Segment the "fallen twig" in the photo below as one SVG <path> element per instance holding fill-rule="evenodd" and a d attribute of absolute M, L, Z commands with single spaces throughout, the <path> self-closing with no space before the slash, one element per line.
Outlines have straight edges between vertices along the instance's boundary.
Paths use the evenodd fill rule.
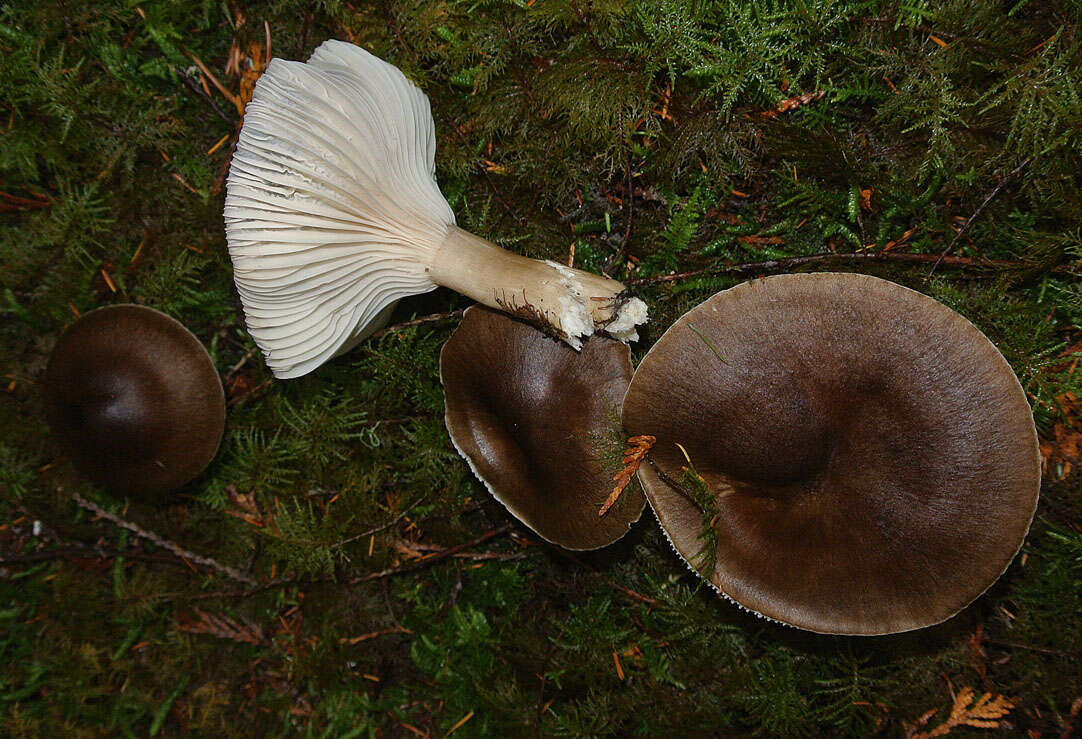
<path fill-rule="evenodd" d="M 444 736 L 449 736 L 475 716 L 475 711 L 471 710 L 453 725 Z"/>
<path fill-rule="evenodd" d="M 627 221 L 625 229 L 618 248 L 615 254 L 607 260 L 603 273 L 615 268 L 622 262 L 626 261 L 627 248 L 632 234 L 634 211 L 634 194 L 633 171 L 630 159 L 630 152 L 625 157 L 626 164 L 627 180 L 626 184 L 627 190 L 626 196 L 627 200 L 626 204 L 627 208 L 626 217 Z"/>
<path fill-rule="evenodd" d="M 248 585 L 257 586 L 257 581 L 234 568 L 220 563 L 213 559 L 184 549 L 177 544 L 107 511 L 91 501 L 86 500 L 78 492 L 73 492 L 71 497 L 79 506 L 112 523 L 133 533 L 139 537 L 145 539 L 187 561 L 210 568 L 234 580 Z"/>
<path fill-rule="evenodd" d="M 427 555 L 407 564 L 364 575 L 347 581 L 351 585 L 367 582 L 408 572 L 428 566 L 462 551 L 466 550 L 504 534 L 512 530 L 513 524 L 505 524 L 474 539 Z"/>
<path fill-rule="evenodd" d="M 330 549 L 334 550 L 353 542 L 370 536 L 393 527 L 401 521 L 415 508 L 427 499 L 428 495 L 424 495 L 416 501 L 411 504 L 397 516 L 388 522 L 342 540 L 331 545 Z"/>
<path fill-rule="evenodd" d="M 178 75 L 185 85 L 208 103 L 221 120 L 231 125 L 235 125 L 235 120 L 227 116 L 218 105 L 215 100 L 208 95 L 201 85 L 197 83 L 195 79 L 187 74 L 182 70 L 178 70 Z"/>
<path fill-rule="evenodd" d="M 412 320 L 397 324 L 384 328 L 372 334 L 370 339 L 377 339 L 386 334 L 414 326 L 434 322 L 457 319 L 462 317 L 464 309 L 461 309 L 453 311 L 426 315 Z"/>
<path fill-rule="evenodd" d="M 206 66 L 200 59 L 193 54 L 189 53 L 189 57 L 193 60 L 200 70 L 212 83 L 227 100 L 234 105 L 239 115 L 243 115 L 243 105 L 238 96 L 228 90 Z"/>
<path fill-rule="evenodd" d="M 623 593 L 632 599 L 652 607 L 660 605 L 659 601 L 622 586 L 619 585 L 613 581 L 609 580 L 609 585 L 618 591 Z"/>
<path fill-rule="evenodd" d="M 248 401 L 251 397 L 269 387 L 275 379 L 272 377 L 267 379 L 253 388 L 241 394 L 230 399 L 228 403 L 229 407 L 236 407 Z"/>
<path fill-rule="evenodd" d="M 5 211 L 20 211 L 31 210 L 49 207 L 55 203 L 50 197 L 41 195 L 34 198 L 28 198 L 14 195 L 4 192 L 0 192 L 0 212 Z"/>
<path fill-rule="evenodd" d="M 461 552 L 453 555 L 454 558 L 467 559 L 473 561 L 516 561 L 524 559 L 528 557 L 530 553 L 526 551 L 510 552 L 505 553 L 501 552 Z"/>
<path fill-rule="evenodd" d="M 102 560 L 124 559 L 163 563 L 190 569 L 194 566 L 192 562 L 179 557 L 144 552 L 120 550 L 80 545 L 75 545 L 14 555 L 0 555 L 0 566 L 14 566 L 35 564 L 46 561 L 80 559 L 85 560 L 93 559 Z"/>
<path fill-rule="evenodd" d="M 781 258 L 757 262 L 720 265 L 679 273 L 649 277 L 626 281 L 626 285 L 637 286 L 675 282 L 692 277 L 728 273 L 757 273 L 778 271 L 819 262 L 873 262 L 934 263 L 939 260 L 942 266 L 959 269 L 982 269 L 1021 270 L 1036 267 L 1034 263 L 1013 260 L 989 259 L 978 257 L 947 256 L 901 252 L 866 252 L 838 253 L 824 252 L 811 255 Z M 1071 265 L 1057 265 L 1052 271 L 1067 271 Z"/>
<path fill-rule="evenodd" d="M 257 348 L 251 348 L 229 369 L 224 378 L 224 382 L 231 380 L 258 350 Z"/>
<path fill-rule="evenodd" d="M 270 642 L 263 628 L 258 624 L 243 618 L 237 619 L 224 615 L 193 609 L 193 614 L 181 614 L 177 621 L 177 630 L 182 632 L 200 635 L 207 635 L 226 640 L 250 644 L 258 646 Z"/>
<path fill-rule="evenodd" d="M 1061 650 L 1024 644 L 1016 642 L 984 638 L 985 643 L 1008 648 L 1016 648 L 1053 656 L 1066 657 L 1071 657 L 1073 653 L 1068 652 Z"/>
<path fill-rule="evenodd" d="M 987 58 L 993 58 L 999 56 L 994 49 L 977 39 L 961 36 L 941 30 L 937 30 L 925 25 L 921 24 L 911 28 L 945 39 L 959 42 Z M 897 27 L 899 21 L 897 16 L 886 16 L 882 17 L 873 17 L 862 19 L 866 23 L 886 24 Z"/>
<path fill-rule="evenodd" d="M 397 627 L 370 632 L 356 637 L 344 637 L 339 639 L 339 643 L 353 645 L 381 636 L 395 634 L 411 634 L 415 632 L 402 626 Z"/>
<path fill-rule="evenodd" d="M 432 553 L 404 565 L 357 577 L 344 582 L 351 585 L 382 579 L 423 568 L 513 530 L 511 523 L 488 532 L 473 540 Z M 256 584 L 248 589 L 233 591 L 220 591 L 194 594 L 172 593 L 162 594 L 148 598 L 159 601 L 183 598 L 187 600 L 203 600 L 219 598 L 246 598 L 263 591 L 282 586 L 326 584 L 336 582 L 331 578 L 304 579 L 298 578 L 279 578 Z M 474 555 L 477 560 L 496 559 L 495 553 L 486 552 Z M 507 556 L 506 559 L 517 559 L 518 557 Z"/>
<path fill-rule="evenodd" d="M 956 243 L 985 208 L 1000 192 L 1011 179 L 1022 171 L 1031 159 L 1024 160 L 1001 180 L 955 234 L 934 264 L 928 276 L 934 273 L 936 269 L 953 249 Z"/>

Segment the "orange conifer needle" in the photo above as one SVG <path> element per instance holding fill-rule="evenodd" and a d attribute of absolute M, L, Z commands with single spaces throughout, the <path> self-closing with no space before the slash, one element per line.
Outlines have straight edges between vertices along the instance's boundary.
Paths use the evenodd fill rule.
<path fill-rule="evenodd" d="M 616 502 L 638 469 L 646 454 L 656 441 L 656 437 L 649 435 L 633 436 L 627 440 L 630 446 L 624 453 L 622 470 L 612 478 L 617 484 L 599 510 L 599 517 L 603 516 Z"/>

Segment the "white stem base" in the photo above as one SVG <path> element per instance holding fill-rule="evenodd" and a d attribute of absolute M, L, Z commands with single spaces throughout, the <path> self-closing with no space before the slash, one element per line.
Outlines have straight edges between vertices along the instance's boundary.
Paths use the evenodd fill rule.
<path fill-rule="evenodd" d="M 641 300 L 623 295 L 625 289 L 621 282 L 551 262 L 532 259 L 509 252 L 452 224 L 440 246 L 428 275 L 432 281 L 469 297 L 485 305 L 525 319 L 551 331 L 574 348 L 581 348 L 581 339 L 601 330 L 625 342 L 638 339 L 635 326 L 647 320 L 647 307 Z"/>

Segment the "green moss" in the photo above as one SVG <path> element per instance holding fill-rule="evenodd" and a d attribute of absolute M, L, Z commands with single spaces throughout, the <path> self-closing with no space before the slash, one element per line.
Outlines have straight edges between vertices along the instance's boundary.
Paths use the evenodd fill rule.
<path fill-rule="evenodd" d="M 1078 534 L 1082 503 L 1078 482 L 1051 467 L 1038 519 L 1020 558 L 985 596 L 946 624 L 909 635 L 868 639 L 818 637 L 759 620 L 716 597 L 680 564 L 649 519 L 606 551 L 568 555 L 540 543 L 521 527 L 480 547 L 395 576 L 364 578 L 415 561 L 415 553 L 466 542 L 509 521 L 456 454 L 444 430 L 437 358 L 454 323 L 425 324 L 367 342 L 303 379 L 275 383 L 245 331 L 224 246 L 221 184 L 238 120 L 232 105 L 200 77 L 193 55 L 234 91 L 225 67 L 231 47 L 265 42 L 265 21 L 277 56 L 304 58 L 326 37 L 350 38 L 397 64 L 429 94 L 437 126 L 437 175 L 462 224 L 520 253 L 565 261 L 573 243 L 578 265 L 632 279 L 796 256 L 875 249 L 1016 261 L 1019 269 L 961 269 L 913 263 L 818 263 L 807 268 L 867 270 L 935 296 L 971 319 L 997 344 L 1021 379 L 1045 439 L 1079 421 L 1071 396 L 1082 393 L 1074 356 L 1080 322 L 1082 55 L 1078 10 L 1071 2 L 968 2 L 565 0 L 536 3 L 447 0 L 201 3 L 97 0 L 78 4 L 16 3 L 0 7 L 0 558 L 0 655 L 0 733 L 13 736 L 202 735 L 389 736 L 418 730 L 459 736 L 798 735 L 895 735 L 931 708 L 946 716 L 952 685 L 1004 693 L 1018 703 L 1006 731 L 1059 734 L 1077 694 L 1082 589 Z M 122 301 L 145 302 L 178 317 L 207 344 L 232 401 L 222 450 L 207 472 L 169 502 L 122 501 L 94 490 L 63 462 L 45 427 L 37 382 L 55 338 L 76 313 Z M 74 506 L 73 490 L 187 548 L 279 584 L 256 591 L 195 569 Z M 746 277 L 715 271 L 638 288 L 652 309 L 637 358 L 687 309 Z M 266 638 L 254 644 L 177 629 L 196 609 L 260 625 Z M 464 299 L 440 291 L 401 302 L 394 320 L 464 307 Z M 762 115 L 787 98 L 820 91 L 821 98 L 772 118 Z M 709 523 L 712 508 L 690 469 L 684 481 Z M 625 447 L 617 428 L 598 454 L 618 459 Z"/>

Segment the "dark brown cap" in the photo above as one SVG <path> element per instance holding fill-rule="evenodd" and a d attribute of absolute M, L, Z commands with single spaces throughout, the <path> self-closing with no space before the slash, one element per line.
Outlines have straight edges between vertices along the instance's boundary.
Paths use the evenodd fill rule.
<path fill-rule="evenodd" d="M 70 326 L 58 340 L 44 375 L 46 411 L 51 430 L 77 468 L 95 482 L 118 494 L 153 495 L 177 489 L 198 475 L 216 455 L 224 427 L 225 409 L 223 389 L 217 372 L 201 342 L 179 322 L 156 310 L 138 305 L 117 305 L 90 311 Z"/>
<path fill-rule="evenodd" d="M 703 541 L 714 542 L 707 579 L 725 595 L 760 615 L 812 631 L 843 634 L 885 634 L 930 626 L 951 617 L 980 595 L 1001 575 L 1023 542 L 1035 510 L 1040 484 L 1040 459 L 1030 407 L 1012 369 L 992 343 L 969 321 L 929 297 L 884 280 L 857 274 L 801 274 L 755 280 L 717 294 L 679 319 L 650 351 L 638 369 L 623 403 L 622 420 L 629 433 L 657 436 L 649 464 L 638 471 L 654 511 L 675 549 L 689 562 L 703 563 Z M 701 509 L 689 500 L 680 444 L 718 504 L 712 534 Z"/>
<path fill-rule="evenodd" d="M 611 462 L 600 451 L 606 436 L 619 428 L 619 405 L 633 374 L 628 347 L 622 343 L 595 335 L 584 341 L 580 352 L 501 312 L 475 305 L 467 310 L 461 323 L 441 352 L 441 376 L 446 398 L 446 424 L 453 443 L 488 489 L 511 513 L 545 539 L 573 551 L 601 548 L 619 539 L 640 516 L 646 502 L 638 489 L 631 486 L 602 518 L 597 512 L 614 487 Z"/>

